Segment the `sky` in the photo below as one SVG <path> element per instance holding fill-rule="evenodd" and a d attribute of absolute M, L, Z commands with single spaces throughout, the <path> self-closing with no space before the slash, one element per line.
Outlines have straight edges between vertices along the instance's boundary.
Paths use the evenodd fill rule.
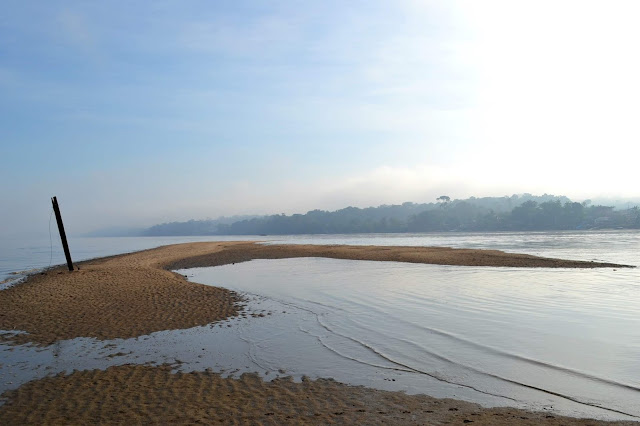
<path fill-rule="evenodd" d="M 68 232 L 79 233 L 112 226 L 148 226 L 162 222 L 245 214 L 304 213 L 309 210 L 433 201 L 440 195 L 461 198 L 525 193 L 566 195 L 575 200 L 600 197 L 639 198 L 638 167 L 640 132 L 640 56 L 638 52 L 640 3 L 633 1 L 333 1 L 62 1 L 32 2 L 4 0 L 0 26 L 0 235 L 47 231 L 52 197 L 57 195 Z"/>

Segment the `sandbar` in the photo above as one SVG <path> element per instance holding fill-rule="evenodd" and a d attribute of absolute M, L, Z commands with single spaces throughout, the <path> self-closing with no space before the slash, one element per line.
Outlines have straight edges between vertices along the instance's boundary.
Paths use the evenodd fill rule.
<path fill-rule="evenodd" d="M 622 268 L 626 265 L 545 258 L 522 254 L 508 253 L 496 250 L 458 249 L 439 247 L 359 246 L 335 245 L 269 245 L 252 242 L 199 242 L 171 245 L 133 253 L 96 259 L 78 263 L 79 270 L 70 272 L 61 266 L 29 277 L 25 282 L 0 292 L 0 330 L 22 330 L 29 333 L 2 337 L 20 343 L 30 342 L 47 345 L 56 341 L 78 337 L 93 337 L 98 339 L 131 338 L 163 330 L 181 329 L 208 324 L 236 316 L 242 307 L 240 296 L 230 290 L 190 282 L 172 270 L 221 265 L 248 261 L 252 259 L 277 259 L 299 257 L 322 257 L 342 259 L 407 262 L 446 265 L 541 268 Z"/>

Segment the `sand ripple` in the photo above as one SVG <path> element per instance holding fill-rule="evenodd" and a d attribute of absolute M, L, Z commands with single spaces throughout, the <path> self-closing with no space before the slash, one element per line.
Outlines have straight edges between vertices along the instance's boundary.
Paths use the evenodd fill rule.
<path fill-rule="evenodd" d="M 404 425 L 427 424 L 464 424 L 469 423 L 490 425 L 513 424 L 529 425 L 548 424 L 556 425 L 589 424 L 603 423 L 593 420 L 588 421 L 507 408 L 483 409 L 476 404 L 446 399 L 437 399 L 422 395 L 411 396 L 398 392 L 388 392 L 346 385 L 324 379 L 295 383 L 287 378 L 266 382 L 256 375 L 246 374 L 239 379 L 224 378 L 210 372 L 172 373 L 170 367 L 118 366 L 105 370 L 77 371 L 67 376 L 62 374 L 29 383 L 4 395 L 9 400 L 0 410 L 0 424 L 252 424 L 385 424 Z M 631 424 L 623 421 L 609 424 Z"/>

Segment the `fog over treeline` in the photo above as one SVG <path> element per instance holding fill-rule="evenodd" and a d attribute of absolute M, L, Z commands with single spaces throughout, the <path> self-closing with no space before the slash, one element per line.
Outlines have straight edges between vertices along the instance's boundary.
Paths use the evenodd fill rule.
<path fill-rule="evenodd" d="M 127 235 L 162 236 L 232 235 L 367 233 L 433 232 L 444 231 L 529 231 L 621 228 L 640 228 L 640 208 L 628 202 L 626 207 L 594 204 L 589 200 L 576 203 L 565 196 L 520 194 L 511 196 L 458 199 L 453 200 L 444 195 L 429 203 L 406 202 L 399 205 L 384 205 L 366 208 L 348 207 L 335 211 L 312 210 L 305 214 L 256 216 L 239 216 L 158 224 L 142 230 L 130 231 Z"/>

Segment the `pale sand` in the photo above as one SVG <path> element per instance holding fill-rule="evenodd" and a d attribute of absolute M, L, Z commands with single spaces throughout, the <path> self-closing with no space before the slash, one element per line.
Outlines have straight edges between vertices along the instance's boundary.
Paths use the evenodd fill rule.
<path fill-rule="evenodd" d="M 342 259 L 403 262 L 446 265 L 469 266 L 517 267 L 554 268 L 595 268 L 610 267 L 617 268 L 634 266 L 604 263 L 567 260 L 539 257 L 523 254 L 508 253 L 496 250 L 456 249 L 445 247 L 372 246 L 326 245 L 266 245 L 250 243 L 237 243 L 224 246 L 224 250 L 209 253 L 185 257 L 180 260 L 167 263 L 168 269 L 175 269 L 210 266 L 241 262 L 253 259 L 272 259 L 302 257 L 321 257 Z"/>
<path fill-rule="evenodd" d="M 200 255 L 224 249 L 218 243 L 177 245 L 79 263 L 80 271 L 69 272 L 64 266 L 48 271 L 43 275 L 31 275 L 26 282 L 0 292 L 0 330 L 23 330 L 30 333 L 10 338 L 20 343 L 31 342 L 42 344 L 50 344 L 58 340 L 70 339 L 81 336 L 102 339 L 129 338 L 169 329 L 183 329 L 219 321 L 238 314 L 237 295 L 229 290 L 188 282 L 181 275 L 162 269 L 164 265 L 186 256 Z"/>
<path fill-rule="evenodd" d="M 309 381 L 298 384 L 285 380 L 266 383 L 256 376 L 248 375 L 239 380 L 222 378 L 212 373 L 171 374 L 167 367 L 122 366 L 103 371 L 76 372 L 69 376 L 56 376 L 28 383 L 17 390 L 3 395 L 8 401 L 0 410 L 0 424 L 175 423 L 203 423 L 267 424 L 298 423 L 431 424 L 472 422 L 483 424 L 538 424 L 545 421 L 554 424 L 595 424 L 595 421 L 555 417 L 513 409 L 484 409 L 469 403 L 347 386 L 328 380 Z M 491 251 L 404 247 L 292 246 L 264 246 L 246 242 L 179 244 L 131 254 L 82 262 L 79 271 L 68 272 L 61 268 L 30 277 L 26 282 L 0 292 L 0 329 L 26 330 L 29 334 L 15 336 L 14 343 L 49 344 L 57 340 L 85 336 L 103 339 L 134 337 L 161 330 L 186 328 L 212 323 L 238 314 L 238 296 L 227 290 L 188 282 L 181 276 L 165 269 L 213 265 L 244 261 L 254 258 L 280 258 L 305 256 L 465 265 L 542 267 L 624 267 L 620 265 L 565 261 Z"/>

